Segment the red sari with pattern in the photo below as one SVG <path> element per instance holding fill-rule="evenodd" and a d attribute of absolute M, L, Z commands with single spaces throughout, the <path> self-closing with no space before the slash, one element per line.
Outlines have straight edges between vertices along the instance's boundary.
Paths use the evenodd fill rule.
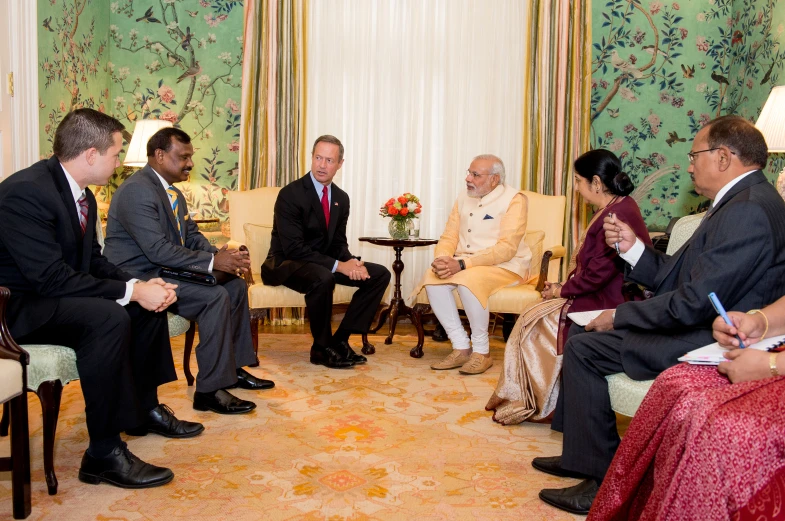
<path fill-rule="evenodd" d="M 591 521 L 627 520 L 756 520 L 785 519 L 785 376 L 733 384 L 714 367 L 682 364 L 668 369 L 658 377 L 635 415 L 607 473 L 587 519 Z"/>

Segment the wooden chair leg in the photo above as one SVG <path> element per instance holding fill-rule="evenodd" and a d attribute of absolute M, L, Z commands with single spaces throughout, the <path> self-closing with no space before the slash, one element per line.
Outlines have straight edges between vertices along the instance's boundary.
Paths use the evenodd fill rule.
<path fill-rule="evenodd" d="M 54 449 L 57 423 L 58 419 L 63 386 L 60 380 L 42 382 L 36 393 L 41 403 L 43 415 L 43 430 L 44 464 L 45 477 L 49 495 L 57 495 L 58 481 L 56 477 L 54 466 Z"/>
<path fill-rule="evenodd" d="M 194 382 L 194 377 L 190 368 L 190 361 L 195 337 L 196 325 L 195 321 L 191 321 L 189 328 L 186 333 L 183 360 L 183 367 L 188 386 L 192 386 Z"/>
<path fill-rule="evenodd" d="M 412 309 L 411 320 L 417 331 L 418 337 L 418 343 L 410 352 L 410 356 L 416 358 L 420 358 L 423 356 L 424 334 L 422 323 L 422 315 L 426 313 L 430 312 L 430 305 L 418 303 Z"/>
<path fill-rule="evenodd" d="M 267 309 L 250 309 L 250 321 L 252 340 L 256 359 L 255 363 L 249 365 L 249 367 L 259 367 L 259 362 L 258 354 L 259 346 L 259 324 L 267 315 Z"/>
<path fill-rule="evenodd" d="M 12 482 L 12 490 L 13 516 L 17 519 L 27 518 L 31 512 L 31 487 L 28 412 L 27 392 L 23 393 L 10 401 L 11 420 Z"/>
<path fill-rule="evenodd" d="M 506 343 L 514 327 L 516 320 L 517 322 L 518 315 L 509 313 L 505 313 L 503 316 L 503 323 L 502 325 L 503 337 Z"/>
<path fill-rule="evenodd" d="M 0 436 L 3 437 L 8 436 L 9 431 L 10 411 L 10 402 L 3 402 L 3 415 L 0 421 Z"/>

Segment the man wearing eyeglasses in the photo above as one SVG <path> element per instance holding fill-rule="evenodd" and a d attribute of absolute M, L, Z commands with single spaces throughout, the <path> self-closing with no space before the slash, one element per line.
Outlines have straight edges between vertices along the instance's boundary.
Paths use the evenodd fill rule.
<path fill-rule="evenodd" d="M 653 297 L 643 301 L 622 303 L 615 311 L 605 311 L 583 330 L 575 326 L 564 349 L 562 384 L 552 428 L 564 434 L 562 456 L 534 458 L 532 465 L 539 470 L 556 476 L 581 478 L 582 482 L 572 487 L 542 490 L 539 498 L 552 505 L 576 514 L 587 513 L 619 444 L 615 416 L 611 408 L 606 375 L 623 372 L 635 380 L 649 380 L 677 363 L 678 356 L 713 342 L 711 325 L 717 315 L 707 295 L 714 291 L 728 310 L 746 311 L 763 307 L 785 294 L 785 203 L 760 170 L 767 164 L 767 146 L 761 133 L 749 122 L 739 116 L 725 116 L 711 122 L 697 133 L 693 142 L 688 171 L 697 193 L 712 200 L 711 208 L 689 240 L 671 257 L 642 244 L 625 222 L 605 217 L 604 229 L 609 247 L 617 245 L 622 258 L 629 264 L 626 278 L 654 291 Z"/>
<path fill-rule="evenodd" d="M 489 320 L 488 300 L 491 294 L 506 286 L 523 283 L 528 279 L 531 251 L 523 240 L 526 230 L 528 207 L 525 195 L 505 183 L 505 172 L 503 162 L 496 156 L 486 154 L 475 157 L 466 174 L 466 192 L 457 198 L 443 233 L 435 249 L 431 270 L 427 271 L 414 295 L 425 286 L 432 310 L 444 328 L 454 350 L 444 359 L 430 366 L 435 370 L 446 370 L 458 368 L 460 373 L 470 375 L 483 373 L 493 365 L 489 350 L 488 328 Z M 452 295 L 453 289 L 458 291 L 471 328 L 471 340 L 463 328 L 455 301 Z"/>

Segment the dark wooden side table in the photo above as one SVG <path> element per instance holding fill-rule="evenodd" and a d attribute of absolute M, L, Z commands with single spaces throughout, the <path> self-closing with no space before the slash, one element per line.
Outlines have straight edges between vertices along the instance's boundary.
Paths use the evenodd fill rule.
<path fill-rule="evenodd" d="M 393 247 L 395 254 L 395 260 L 392 265 L 395 276 L 394 292 L 390 304 L 381 311 L 377 325 L 369 331 L 375 334 L 389 317 L 389 334 L 383 343 L 387 345 L 391 344 L 399 316 L 409 316 L 418 332 L 418 345 L 410 351 L 410 355 L 418 358 L 422 356 L 422 349 L 424 342 L 424 333 L 417 314 L 413 313 L 413 309 L 407 306 L 402 298 L 400 276 L 404 268 L 404 264 L 401 259 L 403 249 L 407 247 L 417 247 L 433 245 L 439 242 L 434 239 L 412 239 L 402 240 L 383 237 L 360 237 L 359 241 L 381 246 Z"/>

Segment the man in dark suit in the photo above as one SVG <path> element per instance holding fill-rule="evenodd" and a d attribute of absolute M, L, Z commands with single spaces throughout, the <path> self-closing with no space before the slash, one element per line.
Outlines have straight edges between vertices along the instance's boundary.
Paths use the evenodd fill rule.
<path fill-rule="evenodd" d="M 246 271 L 250 263 L 248 252 L 229 249 L 225 246 L 219 249 L 210 244 L 190 217 L 184 195 L 172 184 L 187 181 L 192 167 L 193 146 L 187 133 L 177 128 L 163 128 L 152 136 L 147 144 L 148 164 L 123 183 L 113 196 L 109 212 L 105 253 L 108 259 L 132 275 L 144 280 L 157 277 L 161 267 L 175 268 L 203 274 L 214 274 L 221 283 L 212 286 L 178 280 L 178 300 L 169 310 L 190 320 L 197 320 L 200 340 L 196 353 L 199 368 L 193 405 L 196 410 L 209 410 L 222 414 L 237 414 L 251 412 L 256 406 L 254 402 L 240 399 L 228 392 L 228 388 L 265 389 L 274 387 L 273 381 L 256 378 L 242 367 L 256 363 L 251 334 L 246 282 L 235 275 Z"/>
<path fill-rule="evenodd" d="M 344 368 L 366 362 L 366 358 L 355 353 L 347 342 L 352 333 L 367 333 L 390 279 L 390 271 L 381 265 L 364 263 L 350 253 L 347 242 L 346 229 L 350 207 L 348 195 L 331 181 L 342 165 L 344 149 L 340 141 L 333 136 L 326 135 L 318 138 L 313 146 L 311 172 L 280 190 L 276 201 L 270 250 L 261 268 L 262 281 L 267 285 L 283 285 L 305 295 L 313 342 L 310 355 L 311 363 L 324 365 L 331 368 Z M 331 330 L 332 296 L 335 283 L 360 288 L 354 295 L 340 326 L 333 335 Z"/>
<path fill-rule="evenodd" d="M 55 132 L 53 157 L 16 173 L 0 184 L 0 284 L 12 290 L 8 313 L 11 334 L 18 343 L 61 344 L 75 349 L 83 396 L 90 444 L 80 464 L 79 480 L 94 484 L 105 482 L 121 487 L 138 488 L 162 485 L 174 479 L 171 470 L 147 464 L 131 453 L 119 437 L 120 431 L 145 428 L 168 437 L 185 438 L 198 435 L 205 428 L 200 424 L 178 420 L 167 406 L 158 402 L 157 386 L 177 379 L 169 343 L 165 309 L 176 300 L 174 286 L 158 279 L 136 284 L 133 278 L 103 257 L 96 236 L 97 206 L 88 185 L 105 185 L 119 163 L 123 126 L 118 120 L 91 109 L 79 109 L 67 114 Z"/>
<path fill-rule="evenodd" d="M 714 291 L 728 310 L 746 310 L 764 307 L 785 293 L 785 203 L 761 171 L 767 163 L 767 146 L 761 133 L 749 122 L 739 116 L 725 116 L 711 122 L 696 134 L 689 157 L 689 172 L 697 192 L 713 201 L 711 208 L 688 242 L 670 257 L 642 244 L 626 223 L 606 217 L 604 225 L 609 246 L 618 245 L 622 258 L 629 264 L 627 278 L 652 290 L 655 296 L 647 300 L 622 304 L 614 311 L 605 311 L 586 327 L 587 334 L 576 326 L 564 350 L 562 385 L 552 428 L 564 433 L 562 456 L 535 458 L 532 463 L 536 469 L 555 475 L 584 478 L 580 484 L 564 489 L 544 489 L 539 497 L 550 504 L 574 513 L 587 513 L 619 443 L 615 417 L 611 408 L 605 376 L 622 371 L 635 380 L 651 379 L 677 363 L 677 358 L 689 351 L 713 342 L 711 325 L 717 315 L 707 295 Z"/>

